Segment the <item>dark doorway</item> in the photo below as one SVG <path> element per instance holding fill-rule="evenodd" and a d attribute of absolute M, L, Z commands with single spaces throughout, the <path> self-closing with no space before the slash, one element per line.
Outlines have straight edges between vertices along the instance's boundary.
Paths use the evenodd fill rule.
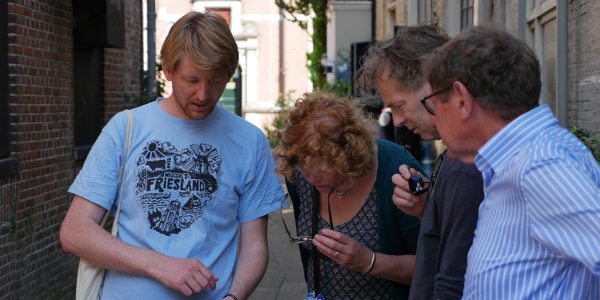
<path fill-rule="evenodd" d="M 241 72 L 241 68 L 238 66 L 231 80 L 227 85 L 219 101 L 219 102 L 223 107 L 239 116 L 242 116 L 242 100 L 241 102 L 242 94 L 242 87 Z"/>

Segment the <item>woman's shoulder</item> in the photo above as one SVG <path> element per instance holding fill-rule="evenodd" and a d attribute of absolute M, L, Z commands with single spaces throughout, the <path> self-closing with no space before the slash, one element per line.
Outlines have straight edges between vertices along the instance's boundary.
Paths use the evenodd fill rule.
<path fill-rule="evenodd" d="M 382 139 L 377 139 L 378 153 L 378 176 L 381 177 L 386 178 L 398 172 L 398 168 L 402 165 L 406 165 L 424 174 L 422 166 L 413 156 L 408 150 L 401 145 Z"/>
<path fill-rule="evenodd" d="M 398 166 L 402 164 L 407 164 L 412 166 L 416 161 L 409 151 L 404 148 L 403 146 L 384 139 L 378 139 L 377 141 L 379 165 L 388 166 Z"/>

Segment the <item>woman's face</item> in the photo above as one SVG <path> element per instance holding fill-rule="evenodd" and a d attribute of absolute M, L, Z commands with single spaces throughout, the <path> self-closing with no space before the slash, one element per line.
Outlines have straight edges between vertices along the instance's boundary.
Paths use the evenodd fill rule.
<path fill-rule="evenodd" d="M 320 193 L 328 193 L 334 188 L 338 188 L 344 181 L 346 179 L 323 163 L 316 163 L 312 162 L 311 166 L 298 165 L 300 171 L 302 175 L 306 178 L 308 182 L 315 186 Z"/>

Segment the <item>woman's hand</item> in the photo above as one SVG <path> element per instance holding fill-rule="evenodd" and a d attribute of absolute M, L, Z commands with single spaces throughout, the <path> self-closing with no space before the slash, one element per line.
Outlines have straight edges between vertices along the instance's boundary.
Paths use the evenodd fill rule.
<path fill-rule="evenodd" d="M 320 234 L 315 235 L 312 244 L 322 253 L 333 261 L 348 269 L 365 274 L 369 269 L 373 255 L 373 251 L 364 245 L 351 238 L 350 237 L 339 232 L 328 229 L 323 229 Z"/>

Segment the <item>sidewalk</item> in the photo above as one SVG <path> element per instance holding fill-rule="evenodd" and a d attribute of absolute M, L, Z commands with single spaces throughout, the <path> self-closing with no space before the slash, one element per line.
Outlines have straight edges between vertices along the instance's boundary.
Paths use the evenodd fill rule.
<path fill-rule="evenodd" d="M 269 263 L 266 272 L 261 282 L 254 292 L 249 298 L 249 300 L 302 300 L 306 295 L 306 285 L 304 280 L 302 266 L 297 244 L 289 244 L 287 234 L 283 226 L 279 211 L 269 214 L 268 229 Z M 290 208 L 284 210 L 284 216 L 287 226 L 294 233 L 295 226 L 293 212 Z"/>

